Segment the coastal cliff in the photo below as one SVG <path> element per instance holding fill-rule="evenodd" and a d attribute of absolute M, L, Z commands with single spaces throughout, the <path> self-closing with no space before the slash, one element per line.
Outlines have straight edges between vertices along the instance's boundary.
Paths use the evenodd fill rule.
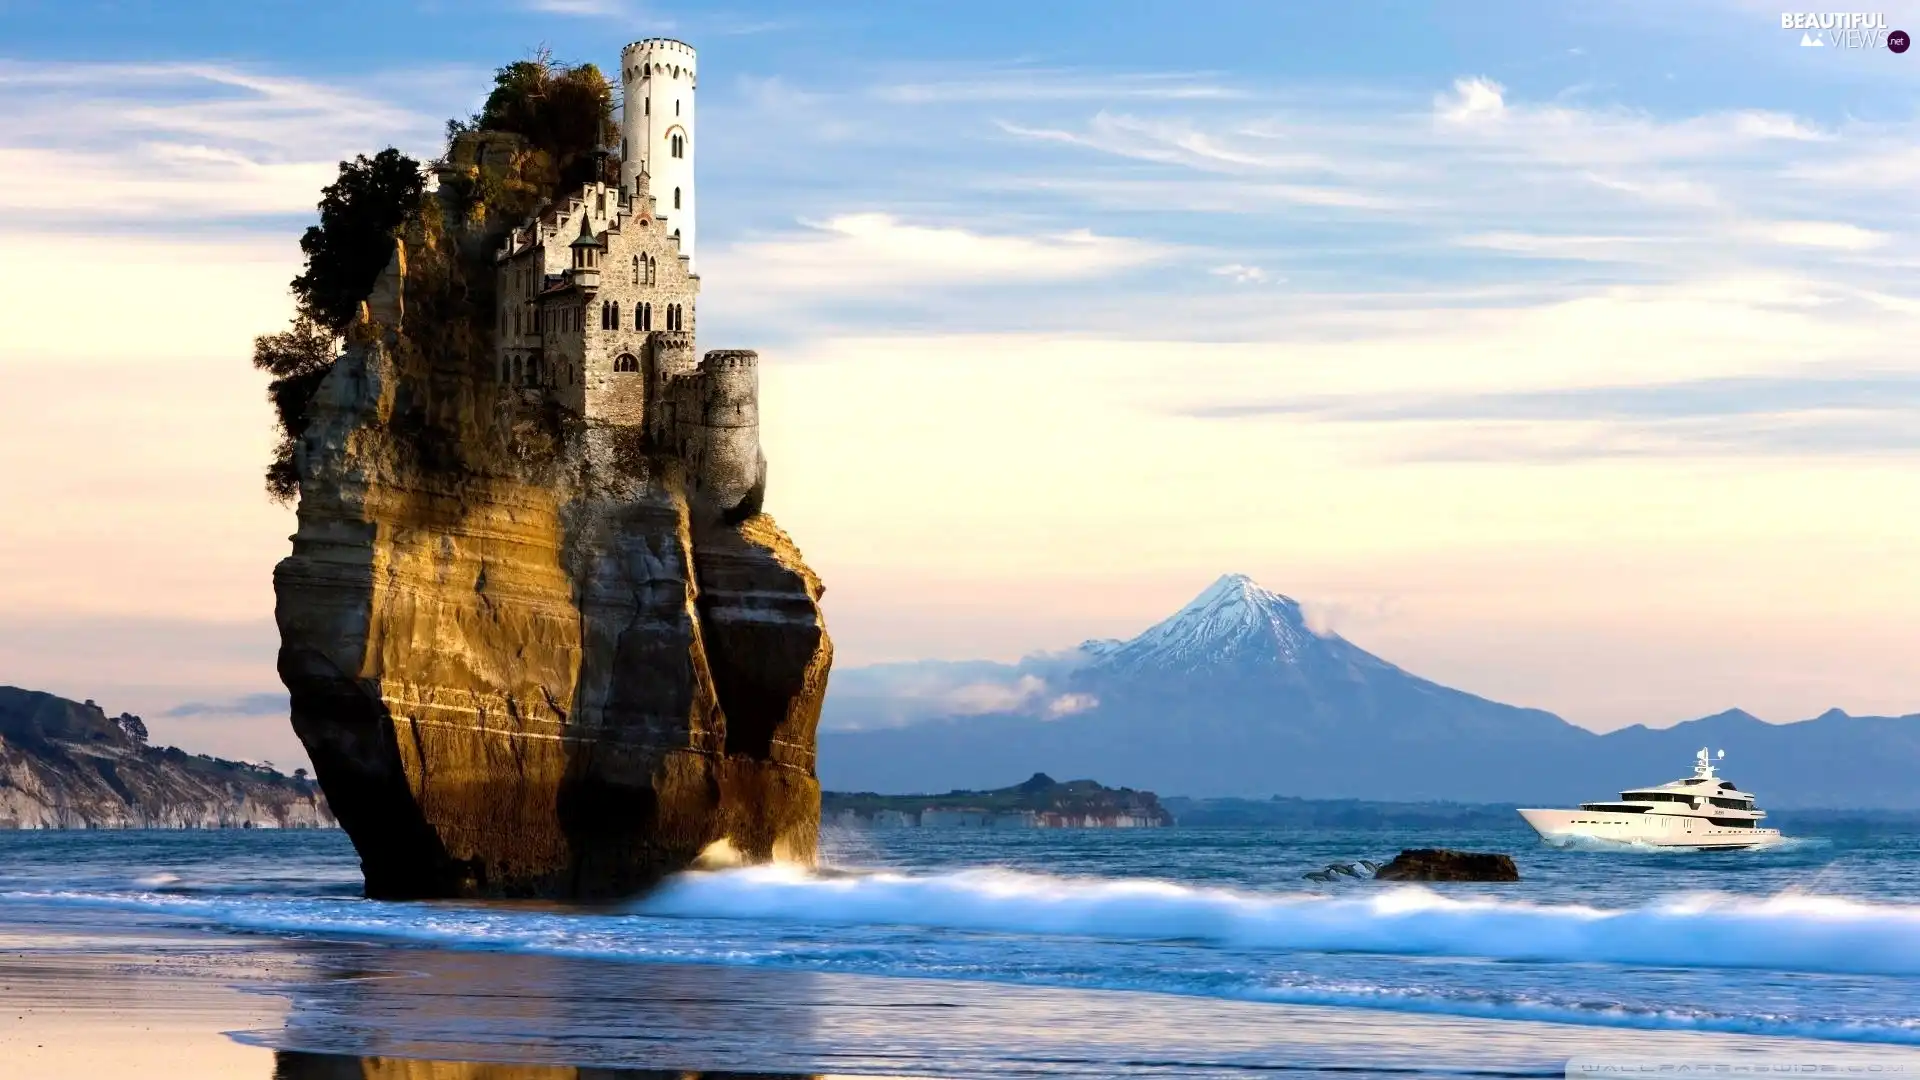
<path fill-rule="evenodd" d="M 147 746 L 141 719 L 125 714 L 112 718 L 92 702 L 77 703 L 51 694 L 0 686 L 0 828 L 31 829 L 80 828 L 314 828 L 333 826 L 333 819 L 314 784 L 265 767 L 186 753 L 175 748 Z"/>
<path fill-rule="evenodd" d="M 819 604 L 822 586 L 788 537 L 758 506 L 762 485 L 704 485 L 698 467 L 631 416 L 574 412 L 553 387 L 605 376 L 553 362 L 504 363 L 495 333 L 506 321 L 494 257 L 510 230 L 476 194 L 522 177 L 528 158 L 519 143 L 482 134 L 455 141 L 437 191 L 426 196 L 309 402 L 292 457 L 300 503 L 292 554 L 275 568 L 280 675 L 291 693 L 292 719 L 333 809 L 359 851 L 370 897 L 484 896 L 605 897 L 631 893 L 688 866 L 815 858 L 819 815 L 814 736 L 832 656 Z M 562 199 L 512 237 L 591 236 L 598 221 L 580 199 Z M 635 212 L 612 225 L 650 226 Z"/>

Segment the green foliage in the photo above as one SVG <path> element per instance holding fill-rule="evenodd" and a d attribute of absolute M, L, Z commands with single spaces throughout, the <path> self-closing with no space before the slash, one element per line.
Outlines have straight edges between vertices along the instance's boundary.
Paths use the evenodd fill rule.
<path fill-rule="evenodd" d="M 266 392 L 277 417 L 280 437 L 265 477 L 269 494 L 278 501 L 290 501 L 298 492 L 298 478 L 293 459 L 295 445 L 307 426 L 307 405 L 338 353 L 336 334 L 304 313 L 284 332 L 256 337 L 252 365 L 274 377 Z"/>
<path fill-rule="evenodd" d="M 613 98 L 611 85 L 596 65 L 585 63 L 571 66 L 554 62 L 544 49 L 528 60 L 516 62 L 496 70 L 495 84 L 482 110 L 465 125 L 465 129 L 510 132 L 526 137 L 531 149 L 546 156 L 551 163 L 557 189 L 565 190 L 601 179 L 601 150 L 619 137 L 612 118 Z M 449 122 L 450 137 L 462 126 Z"/>
<path fill-rule="evenodd" d="M 302 315 L 340 334 L 353 322 L 359 306 L 392 256 L 396 234 L 418 208 L 425 185 L 420 163 L 390 147 L 369 158 L 364 155 L 340 164 L 338 179 L 323 190 L 319 207 L 320 223 L 307 229 L 299 244 L 306 256 L 306 270 L 291 283 Z"/>

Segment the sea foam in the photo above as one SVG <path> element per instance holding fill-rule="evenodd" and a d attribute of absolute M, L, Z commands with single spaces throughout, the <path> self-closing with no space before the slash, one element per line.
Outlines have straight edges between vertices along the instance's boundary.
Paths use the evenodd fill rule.
<path fill-rule="evenodd" d="M 965 931 L 1078 936 L 1145 941 L 1204 941 L 1232 948 L 1389 954 L 1676 967 L 1741 968 L 1880 975 L 1920 975 L 1920 907 L 1797 894 L 1759 898 L 1697 893 L 1639 907 L 1609 908 L 1452 897 L 1416 885 L 1385 888 L 1368 895 L 1333 896 L 1246 892 L 1141 879 L 1073 879 L 998 870 L 972 870 L 921 876 L 892 873 L 821 877 L 793 867 L 772 866 L 679 877 L 632 909 L 639 914 L 833 925 L 905 925 Z"/>

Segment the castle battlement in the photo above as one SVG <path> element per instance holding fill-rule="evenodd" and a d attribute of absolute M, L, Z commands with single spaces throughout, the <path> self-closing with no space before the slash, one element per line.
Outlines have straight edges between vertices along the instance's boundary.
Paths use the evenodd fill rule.
<path fill-rule="evenodd" d="M 751 350 L 709 350 L 700 361 L 699 369 L 703 372 L 758 369 L 758 353 Z"/>

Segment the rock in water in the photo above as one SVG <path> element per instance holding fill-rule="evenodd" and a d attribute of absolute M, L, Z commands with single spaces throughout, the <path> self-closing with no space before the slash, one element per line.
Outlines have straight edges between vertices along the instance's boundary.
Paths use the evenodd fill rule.
<path fill-rule="evenodd" d="M 293 553 L 275 568 L 280 675 L 291 693 L 292 721 L 336 816 L 359 850 L 369 897 L 481 896 L 606 897 L 632 893 L 699 861 L 814 860 L 819 817 L 814 738 L 831 658 L 817 578 L 758 502 L 764 477 L 755 428 L 738 427 L 726 462 L 755 472 L 720 498 L 672 422 L 595 415 L 592 394 L 615 383 L 613 357 L 578 350 L 591 317 L 580 280 L 561 275 L 548 327 L 575 332 L 539 362 L 504 361 L 495 341 L 495 248 L 505 231 L 466 206 L 414 223 L 308 409 L 295 457 L 301 485 Z M 603 190 L 553 206 L 509 243 L 565 243 L 603 227 L 579 224 L 596 200 L 608 217 L 602 243 L 656 243 L 667 259 L 677 246 L 656 220 Z M 706 368 L 673 374 L 695 389 Z M 647 371 L 648 385 L 669 386 L 671 373 Z"/>
<path fill-rule="evenodd" d="M 1467 881 L 1490 882 L 1519 881 L 1519 876 L 1513 860 L 1507 854 L 1462 852 L 1448 849 L 1406 849 L 1375 873 L 1375 879 L 1399 881 Z"/>

